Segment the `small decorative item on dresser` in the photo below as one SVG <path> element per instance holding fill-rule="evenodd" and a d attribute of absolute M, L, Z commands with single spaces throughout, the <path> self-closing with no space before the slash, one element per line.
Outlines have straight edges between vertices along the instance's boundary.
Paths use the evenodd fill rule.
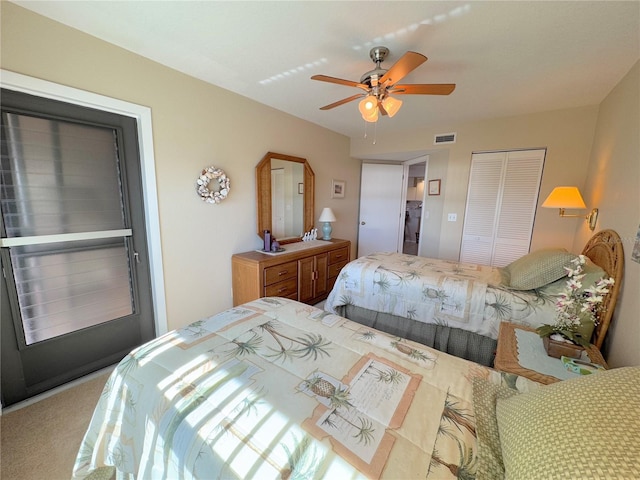
<path fill-rule="evenodd" d="M 604 298 L 609 291 L 609 287 L 615 283 L 613 278 L 606 279 L 602 278 L 593 286 L 583 289 L 581 281 L 585 276 L 582 272 L 586 259 L 583 254 L 572 261 L 576 268 L 566 268 L 568 274 L 567 287 L 556 302 L 556 322 L 552 325 L 545 324 L 535 330 L 543 338 L 543 342 L 548 355 L 557 358 L 564 356 L 577 358 L 581 355 L 583 348 L 589 346 L 592 332 L 597 324 L 597 314 L 602 310 L 601 305 Z"/>
<path fill-rule="evenodd" d="M 263 235 L 264 244 L 263 245 L 263 251 L 270 251 L 271 249 L 272 238 L 271 235 L 270 230 L 264 230 Z"/>
<path fill-rule="evenodd" d="M 323 240 L 330 240 L 331 238 L 332 228 L 331 223 L 336 221 L 336 217 L 330 207 L 325 207 L 322 211 L 318 221 L 323 223 L 322 232 L 323 230 Z"/>

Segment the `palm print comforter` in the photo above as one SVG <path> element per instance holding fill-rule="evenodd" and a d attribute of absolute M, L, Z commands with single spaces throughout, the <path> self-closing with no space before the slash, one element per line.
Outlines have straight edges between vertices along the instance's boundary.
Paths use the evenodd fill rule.
<path fill-rule="evenodd" d="M 497 383 L 522 378 L 498 374 L 493 370 L 363 326 L 307 305 L 281 298 L 264 298 L 226 311 L 167 334 L 136 349 L 119 364 L 107 382 L 81 446 L 73 471 L 76 479 L 116 469 L 118 478 L 207 478 L 434 478 L 474 478 L 477 458 L 476 432 L 472 400 L 472 379 L 479 376 Z"/>
<path fill-rule="evenodd" d="M 394 253 L 376 253 L 352 261 L 343 268 L 325 304 L 325 310 L 336 314 L 336 308 L 345 305 L 351 305 L 377 312 L 382 312 L 422 322 L 458 328 L 497 339 L 500 321 L 511 321 L 535 328 L 546 323 L 553 323 L 556 315 L 554 299 L 540 291 L 515 291 L 500 287 L 500 274 L 498 268 Z"/>

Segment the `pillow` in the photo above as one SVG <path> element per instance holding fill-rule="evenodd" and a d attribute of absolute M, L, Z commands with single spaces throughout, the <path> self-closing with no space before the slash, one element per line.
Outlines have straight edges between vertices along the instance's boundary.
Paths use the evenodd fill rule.
<path fill-rule="evenodd" d="M 476 422 L 477 452 L 477 462 L 476 480 L 495 480 L 504 478 L 504 470 L 496 417 L 496 398 L 507 398 L 518 393 L 527 392 L 540 388 L 540 384 L 520 376 L 503 372 L 495 372 L 495 376 L 489 377 L 493 380 L 477 377 L 472 378 L 472 396 Z"/>
<path fill-rule="evenodd" d="M 514 389 L 493 383 L 483 378 L 475 377 L 472 382 L 473 392 L 473 403 L 476 421 L 476 432 L 478 448 L 476 478 L 477 480 L 502 479 L 505 473 L 502 457 L 496 414 L 496 402 L 499 394 L 501 398 L 507 398 L 518 393 Z"/>
<path fill-rule="evenodd" d="M 571 261 L 578 256 L 563 249 L 542 249 L 524 256 L 516 260 L 502 269 L 503 285 L 514 290 L 529 290 L 536 289 L 567 276 L 567 272 L 564 267 L 572 267 Z"/>
<path fill-rule="evenodd" d="M 533 392 L 497 400 L 496 413 L 506 478 L 535 480 L 548 478 L 573 480 L 577 478 L 640 478 L 640 394 L 640 367 L 624 367 L 610 370 L 552 384 Z"/>
<path fill-rule="evenodd" d="M 607 277 L 606 272 L 600 267 L 594 263 L 587 257 L 582 273 L 585 275 L 581 282 L 582 284 L 582 290 L 595 285 L 600 279 Z M 567 280 L 566 276 L 539 288 L 539 291 L 544 294 L 552 296 L 559 296 L 567 287 Z"/>

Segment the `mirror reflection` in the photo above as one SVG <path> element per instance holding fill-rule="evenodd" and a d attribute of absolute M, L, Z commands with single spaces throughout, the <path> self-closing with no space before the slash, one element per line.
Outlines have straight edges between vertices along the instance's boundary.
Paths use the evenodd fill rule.
<path fill-rule="evenodd" d="M 271 231 L 272 235 L 279 239 L 283 239 L 299 236 L 303 233 L 304 229 L 303 221 L 304 209 L 304 167 L 301 163 L 272 159 L 271 164 L 271 202 L 272 210 Z"/>
<path fill-rule="evenodd" d="M 314 227 L 314 173 L 306 159 L 272 152 L 268 152 L 256 166 L 257 194 L 257 216 L 258 236 L 263 237 L 264 230 L 269 230 L 273 236 L 281 243 L 288 243 L 300 241 L 303 233 Z"/>

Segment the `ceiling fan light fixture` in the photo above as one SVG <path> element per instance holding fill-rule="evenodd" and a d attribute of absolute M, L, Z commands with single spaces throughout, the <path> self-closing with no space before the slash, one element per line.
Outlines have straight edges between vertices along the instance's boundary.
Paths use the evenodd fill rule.
<path fill-rule="evenodd" d="M 377 122 L 379 115 L 392 117 L 398 112 L 402 105 L 402 101 L 389 95 L 391 93 L 399 95 L 411 94 L 422 95 L 449 95 L 455 88 L 455 84 L 398 84 L 402 79 L 426 61 L 427 57 L 417 52 L 407 51 L 388 69 L 381 68 L 381 64 L 389 53 L 388 48 L 381 46 L 370 49 L 370 57 L 376 65 L 374 69 L 363 74 L 359 82 L 323 75 L 313 75 L 311 79 L 330 83 L 358 88 L 366 92 L 343 99 L 319 108 L 323 110 L 328 110 L 361 98 L 358 108 L 364 120 L 372 123 Z"/>
<path fill-rule="evenodd" d="M 372 123 L 373 123 L 377 122 L 378 118 L 378 109 L 376 106 L 374 109 L 369 112 L 362 114 L 362 118 L 366 121 Z"/>
<path fill-rule="evenodd" d="M 393 117 L 399 110 L 402 105 L 402 101 L 396 98 L 388 96 L 382 101 L 382 106 L 387 113 L 389 117 Z"/>
<path fill-rule="evenodd" d="M 359 110 L 363 117 L 371 115 L 373 112 L 377 111 L 377 98 L 372 95 L 368 95 L 359 102 Z"/>

